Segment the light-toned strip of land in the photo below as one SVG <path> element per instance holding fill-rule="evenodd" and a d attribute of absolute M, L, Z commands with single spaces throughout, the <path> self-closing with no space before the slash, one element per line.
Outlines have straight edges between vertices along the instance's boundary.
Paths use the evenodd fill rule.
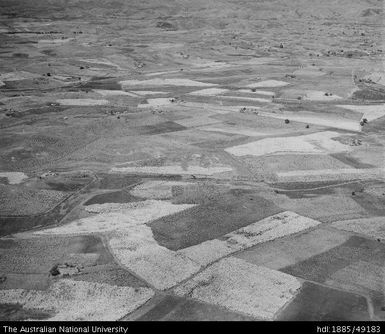
<path fill-rule="evenodd" d="M 172 78 L 153 78 L 155 79 L 143 80 L 125 80 L 118 82 L 123 86 L 130 86 L 128 87 L 137 86 L 177 86 L 198 87 L 203 87 L 216 86 L 216 84 L 208 83 L 201 82 L 188 79 L 180 78 L 170 79 Z"/>
<path fill-rule="evenodd" d="M 105 105 L 109 103 L 109 101 L 104 99 L 59 99 L 55 101 L 61 105 L 74 106 L 94 106 Z"/>
<path fill-rule="evenodd" d="M 212 167 L 190 166 L 184 168 L 180 166 L 176 165 L 172 166 L 158 166 L 130 167 L 113 167 L 111 170 L 112 173 L 128 173 L 151 174 L 156 174 L 179 175 L 189 175 L 193 174 L 202 175 L 213 175 L 219 173 L 228 172 L 232 171 L 232 167 Z"/>
<path fill-rule="evenodd" d="M 327 181 L 344 180 L 342 181 L 358 179 L 362 180 L 366 179 L 370 179 L 385 178 L 385 168 L 372 168 L 368 169 L 335 169 L 313 170 L 305 170 L 282 172 L 276 173 L 278 182 L 310 182 Z"/>
<path fill-rule="evenodd" d="M 314 154 L 337 153 L 351 150 L 351 147 L 332 139 L 341 135 L 337 132 L 327 131 L 306 135 L 287 137 L 266 138 L 261 140 L 241 145 L 231 147 L 224 150 L 235 156 L 243 156 L 248 155 L 259 156 L 271 154 Z"/>
<path fill-rule="evenodd" d="M 200 128 L 200 130 L 214 132 L 218 132 L 236 134 L 253 137 L 263 136 L 267 136 L 271 133 L 260 131 L 255 131 L 250 129 L 240 128 L 232 128 L 228 127 L 224 128 L 220 127 L 203 127 L 205 128 Z"/>
<path fill-rule="evenodd" d="M 136 95 L 142 96 L 151 95 L 160 95 L 169 94 L 169 92 L 161 91 L 150 91 L 143 90 L 139 91 L 132 91 L 130 92 Z"/>
<path fill-rule="evenodd" d="M 126 96 L 137 97 L 137 95 L 133 93 L 128 92 L 120 90 L 108 90 L 94 89 L 93 91 L 103 96 Z"/>
<path fill-rule="evenodd" d="M 264 80 L 266 81 L 262 81 L 255 83 L 250 84 L 245 87 L 255 88 L 264 87 L 270 88 L 279 87 L 283 87 L 289 85 L 289 83 L 283 81 L 273 80 Z"/>
<path fill-rule="evenodd" d="M 291 112 L 273 113 L 261 111 L 257 113 L 259 115 L 279 119 L 289 119 L 289 121 L 293 121 L 300 122 L 307 124 L 313 124 L 328 127 L 358 132 L 362 130 L 362 128 L 360 124 L 360 120 L 357 120 L 345 118 L 335 115 L 327 115 L 325 114 L 321 116 L 315 113 L 311 112 L 305 112 L 303 111 L 295 113 Z"/>
<path fill-rule="evenodd" d="M 189 95 L 206 96 L 215 96 L 221 94 L 222 94 L 228 91 L 228 89 L 214 88 L 208 88 L 206 89 L 190 92 Z"/>

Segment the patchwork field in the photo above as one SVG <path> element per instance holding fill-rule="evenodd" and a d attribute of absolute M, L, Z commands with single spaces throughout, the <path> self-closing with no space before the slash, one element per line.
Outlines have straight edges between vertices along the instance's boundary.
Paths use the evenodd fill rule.
<path fill-rule="evenodd" d="M 385 176 L 384 161 L 385 91 L 383 17 L 382 1 L 372 0 L 256 0 L 156 0 L 68 0 L 2 0 L 0 10 L 0 320 L 136 320 L 140 321 L 227 320 L 385 320 Z"/>

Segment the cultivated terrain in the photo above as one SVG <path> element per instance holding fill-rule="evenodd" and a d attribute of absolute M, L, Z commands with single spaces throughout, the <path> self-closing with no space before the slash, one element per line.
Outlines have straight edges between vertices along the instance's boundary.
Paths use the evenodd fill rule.
<path fill-rule="evenodd" d="M 384 159 L 385 95 L 383 2 L 375 0 L 15 0 L 0 1 L 0 320 L 385 320 L 385 200 Z"/>

